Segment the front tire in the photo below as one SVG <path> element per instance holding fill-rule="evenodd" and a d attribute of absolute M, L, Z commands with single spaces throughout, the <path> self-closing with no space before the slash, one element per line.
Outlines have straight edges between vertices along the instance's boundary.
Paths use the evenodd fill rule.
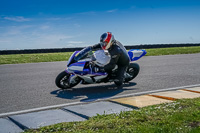
<path fill-rule="evenodd" d="M 67 73 L 64 71 L 62 72 L 56 77 L 55 82 L 56 86 L 59 88 L 64 89 L 68 89 L 77 85 L 80 81 L 80 80 L 77 76 L 76 82 L 72 84 L 69 83 L 69 79 L 71 75 Z"/>
<path fill-rule="evenodd" d="M 128 82 L 135 78 L 138 74 L 140 70 L 140 68 L 138 64 L 136 63 L 130 63 L 130 66 L 129 64 L 128 68 L 126 72 L 128 75 L 129 76 L 125 77 L 125 82 Z"/>

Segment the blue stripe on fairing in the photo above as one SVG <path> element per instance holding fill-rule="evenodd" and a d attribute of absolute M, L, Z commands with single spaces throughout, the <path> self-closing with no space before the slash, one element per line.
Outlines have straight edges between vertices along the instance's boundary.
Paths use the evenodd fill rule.
<path fill-rule="evenodd" d="M 69 67 L 73 66 L 77 66 L 84 67 L 84 66 L 86 62 L 76 62 L 78 63 L 74 63 L 69 66 Z"/>
<path fill-rule="evenodd" d="M 105 72 L 106 73 L 101 72 L 97 73 L 92 73 L 92 75 L 97 76 L 109 75 Z"/>
<path fill-rule="evenodd" d="M 75 70 L 72 72 L 75 74 L 81 75 L 85 75 L 90 74 L 94 76 L 100 76 L 107 75 L 107 73 L 106 72 L 102 72 L 94 73 L 93 72 L 91 73 L 90 69 L 84 69 L 83 71 L 79 71 Z M 68 73 L 69 73 L 66 69 L 65 71 Z"/>

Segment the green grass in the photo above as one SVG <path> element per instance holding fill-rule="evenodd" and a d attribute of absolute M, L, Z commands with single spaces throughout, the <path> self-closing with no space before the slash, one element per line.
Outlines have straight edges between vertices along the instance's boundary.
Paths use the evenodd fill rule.
<path fill-rule="evenodd" d="M 34 54 L 23 54 L 7 55 L 0 55 L 0 64 L 12 64 L 27 63 L 31 63 L 46 62 L 63 61 L 67 61 L 70 56 L 71 56 L 72 52 L 67 52 L 63 53 L 50 53 Z"/>
<path fill-rule="evenodd" d="M 43 127 L 39 129 L 31 130 L 26 131 L 28 132 L 41 132 L 39 133 L 48 132 L 56 132 L 60 133 L 62 132 L 87 133 L 96 132 L 115 133 L 119 133 L 117 132 L 124 133 L 189 133 L 187 132 L 196 133 L 200 133 L 200 97 L 195 99 L 184 99 L 175 101 L 175 102 L 145 107 L 140 109 L 126 112 L 122 112 L 118 114 L 104 115 L 100 115 L 93 117 L 86 121 L 80 122 L 76 122 L 62 123 L 54 125 Z"/>
<path fill-rule="evenodd" d="M 147 55 L 145 56 L 153 56 L 164 55 L 168 55 L 183 54 L 189 54 L 196 53 L 200 53 L 200 46 L 195 46 L 197 47 L 179 47 L 169 48 L 165 48 L 149 49 L 145 50 L 147 51 Z"/>
<path fill-rule="evenodd" d="M 52 53 L 34 54 L 25 54 L 7 55 L 0 55 L 0 64 L 11 64 L 28 63 L 45 62 L 62 61 L 67 61 L 70 56 L 73 53 L 71 52 L 66 52 L 64 53 Z M 200 46 L 196 46 L 198 47 L 186 47 L 168 48 L 164 48 L 150 49 L 146 49 L 147 53 L 146 57 L 147 56 L 151 56 L 164 55 L 184 54 L 199 53 L 200 53 Z"/>

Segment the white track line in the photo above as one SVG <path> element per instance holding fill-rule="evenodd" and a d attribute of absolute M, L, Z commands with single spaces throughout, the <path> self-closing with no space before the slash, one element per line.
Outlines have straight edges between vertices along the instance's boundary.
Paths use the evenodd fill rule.
<path fill-rule="evenodd" d="M 26 113 L 35 112 L 44 110 L 53 109 L 60 108 L 66 106 L 74 105 L 83 103 L 81 102 L 72 102 L 74 103 L 69 103 L 56 105 L 48 106 L 44 107 L 36 108 L 25 110 L 24 110 L 13 112 L 4 113 L 0 114 L 0 118 L 3 117 L 8 116 L 21 114 Z"/>
<path fill-rule="evenodd" d="M 88 103 L 86 102 L 72 102 L 74 103 L 69 103 L 56 105 L 48 106 L 44 107 L 36 108 L 25 110 L 24 110 L 13 112 L 4 113 L 0 114 L 0 118 L 3 117 L 14 115 L 22 114 L 27 113 L 41 111 L 43 110 L 54 109 L 63 107 L 68 106 L 74 105 Z M 157 92 L 169 91 L 174 90 L 189 88 L 196 87 L 200 86 L 200 84 L 195 84 L 197 85 L 192 85 L 186 86 L 176 87 L 172 88 L 162 89 L 150 91 L 141 92 L 129 94 L 122 95 L 116 96 L 111 97 L 103 99 L 98 99 L 94 102 L 99 101 L 103 101 L 115 98 L 119 98 L 133 96 L 143 95 Z"/>

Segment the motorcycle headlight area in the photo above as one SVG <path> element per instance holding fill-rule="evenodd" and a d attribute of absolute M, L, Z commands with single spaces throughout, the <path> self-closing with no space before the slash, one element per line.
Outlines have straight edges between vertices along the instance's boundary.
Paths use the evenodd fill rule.
<path fill-rule="evenodd" d="M 110 62 L 111 57 L 107 54 L 105 54 L 104 50 L 99 50 L 95 52 L 94 53 L 92 59 L 96 65 L 97 64 L 99 66 L 104 66 Z"/>

